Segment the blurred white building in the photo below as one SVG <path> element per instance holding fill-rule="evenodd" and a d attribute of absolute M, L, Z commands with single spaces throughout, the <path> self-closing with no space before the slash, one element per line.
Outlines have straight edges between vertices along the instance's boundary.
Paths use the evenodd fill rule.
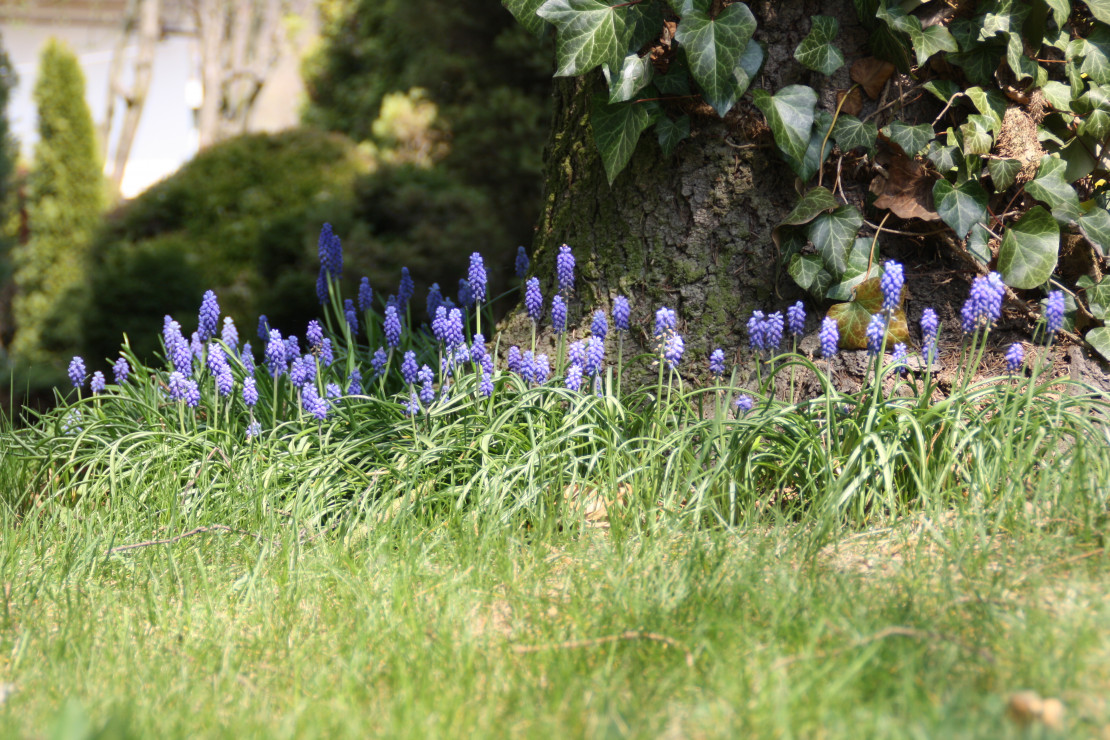
<path fill-rule="evenodd" d="M 77 55 L 86 77 L 86 98 L 98 126 L 105 118 L 109 72 L 113 51 L 119 38 L 127 0 L 0 0 L 0 40 L 20 78 L 8 109 L 13 133 L 29 162 L 37 136 L 36 113 L 31 94 L 34 86 L 41 48 L 50 37 L 66 41 Z M 204 93 L 199 77 L 200 59 L 194 35 L 194 23 L 184 0 L 163 0 L 162 36 L 155 55 L 151 85 L 120 189 L 124 197 L 129 199 L 173 172 L 197 152 L 198 142 L 195 114 Z M 303 93 L 297 59 L 287 59 L 276 69 L 259 98 L 251 123 L 250 130 L 279 130 L 296 124 Z M 117 112 L 113 124 L 119 126 L 123 116 Z M 105 152 L 105 162 L 112 161 L 113 151 Z M 126 50 L 132 55 L 137 51 L 135 45 Z"/>

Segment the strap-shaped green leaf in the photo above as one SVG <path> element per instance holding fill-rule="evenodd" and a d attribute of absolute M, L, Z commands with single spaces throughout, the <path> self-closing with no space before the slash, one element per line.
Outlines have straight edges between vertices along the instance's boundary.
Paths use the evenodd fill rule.
<path fill-rule="evenodd" d="M 556 52 L 557 66 L 556 76 L 573 76 L 582 74 L 602 64 L 609 64 L 614 67 L 620 65 L 627 52 L 627 43 L 625 19 L 623 12 L 597 0 L 546 0 L 537 11 L 539 16 L 553 24 L 557 30 Z"/>
<path fill-rule="evenodd" d="M 670 155 L 681 141 L 690 136 L 690 118 L 685 114 L 676 119 L 672 120 L 665 116 L 660 116 L 656 124 L 656 130 L 660 146 L 666 156 Z"/>
<path fill-rule="evenodd" d="M 632 99 L 637 93 L 651 82 L 654 72 L 650 55 L 640 57 L 635 52 L 625 57 L 615 74 L 608 64 L 603 65 L 602 69 L 610 90 L 609 103 L 617 103 Z"/>
<path fill-rule="evenodd" d="M 609 105 L 606 96 L 594 95 L 591 100 L 591 121 L 595 142 L 598 147 L 610 186 L 619 173 L 624 169 L 631 157 L 642 132 L 654 121 L 658 109 L 647 105 L 622 103 Z"/>
<path fill-rule="evenodd" d="M 1006 231 L 999 253 L 998 268 L 1006 284 L 1018 289 L 1031 289 L 1044 284 L 1050 277 L 1057 264 L 1060 232 L 1058 224 L 1049 212 L 1040 206 L 1035 206 Z"/>
<path fill-rule="evenodd" d="M 907 156 L 912 157 L 920 153 L 934 137 L 934 132 L 930 124 L 920 124 L 916 126 L 912 126 L 899 121 L 895 121 L 881 129 L 884 136 L 903 150 Z"/>
<path fill-rule="evenodd" d="M 833 131 L 833 137 L 840 148 L 846 152 L 861 146 L 870 153 L 874 153 L 877 136 L 877 126 L 872 122 L 862 122 L 856 117 L 841 113 L 834 126 Z"/>
<path fill-rule="evenodd" d="M 817 95 L 810 87 L 798 85 L 792 85 L 784 88 L 773 96 L 765 90 L 757 89 L 753 91 L 753 101 L 764 115 L 780 149 L 798 161 L 804 157 L 814 120 Z"/>
<path fill-rule="evenodd" d="M 847 268 L 850 248 L 863 221 L 862 215 L 854 206 L 844 205 L 831 212 L 818 215 L 809 226 L 808 235 L 818 252 L 828 271 L 837 279 L 842 276 Z"/>
<path fill-rule="evenodd" d="M 543 31 L 544 21 L 536 12 L 545 0 L 502 0 L 502 4 L 529 33 L 538 36 Z"/>
<path fill-rule="evenodd" d="M 795 51 L 794 55 L 796 59 L 809 69 L 826 75 L 830 75 L 842 66 L 845 60 L 843 55 L 833 43 L 837 35 L 838 29 L 838 22 L 835 18 L 819 15 L 811 16 L 811 29 L 808 35 L 804 38 Z"/>
<path fill-rule="evenodd" d="M 756 20 L 744 3 L 732 3 L 713 19 L 707 11 L 692 7 L 682 15 L 675 34 L 675 40 L 683 47 L 692 75 L 702 90 L 706 100 L 720 116 L 724 116 L 739 97 L 735 75 L 737 64 L 756 28 Z"/>
<path fill-rule="evenodd" d="M 945 179 L 940 179 L 933 187 L 934 202 L 938 213 L 944 222 L 955 230 L 957 238 L 963 240 L 974 224 L 984 221 L 986 217 L 988 197 L 986 192 L 976 181 L 968 180 L 955 187 Z"/>

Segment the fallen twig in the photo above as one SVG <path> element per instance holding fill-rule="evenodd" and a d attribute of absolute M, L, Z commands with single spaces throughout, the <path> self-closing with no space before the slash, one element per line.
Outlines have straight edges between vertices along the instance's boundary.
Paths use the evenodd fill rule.
<path fill-rule="evenodd" d="M 535 645 L 513 645 L 514 652 L 521 653 L 529 653 L 550 650 L 573 649 L 593 647 L 600 645 L 624 640 L 628 641 L 643 639 L 659 642 L 683 652 L 687 666 L 692 668 L 694 664 L 694 658 L 692 652 L 681 643 L 673 638 L 661 634 L 639 630 L 630 630 L 621 633 L 599 637 L 574 640 L 558 643 L 550 643 Z"/>
<path fill-rule="evenodd" d="M 170 538 L 151 540 L 117 546 L 108 550 L 108 554 L 112 554 L 135 549 L 158 545 L 173 544 L 189 537 L 200 534 L 217 532 L 224 533 L 235 533 L 247 535 L 262 540 L 257 534 L 235 529 L 221 524 L 202 526 Z"/>

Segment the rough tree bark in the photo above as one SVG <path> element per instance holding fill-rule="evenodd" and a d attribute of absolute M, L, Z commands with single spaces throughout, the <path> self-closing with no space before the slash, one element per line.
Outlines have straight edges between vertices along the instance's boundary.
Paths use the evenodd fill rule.
<path fill-rule="evenodd" d="M 117 101 L 122 101 L 124 107 L 123 118 L 110 162 L 109 177 L 113 190 L 113 196 L 118 197 L 126 166 L 142 114 L 151 81 L 156 47 L 161 35 L 161 0 L 130 0 L 125 12 L 123 29 L 113 52 L 108 89 L 108 98 L 105 117 L 100 130 L 101 151 L 106 159 L 111 149 L 110 145 Z M 125 89 L 123 81 L 127 48 L 133 36 L 137 38 L 138 46 L 133 66 L 131 86 Z"/>
<path fill-rule="evenodd" d="M 715 346 L 738 347 L 746 340 L 744 321 L 753 308 L 780 310 L 803 295 L 779 267 L 770 233 L 797 201 L 795 175 L 775 151 L 761 115 L 746 96 L 723 121 L 707 107 L 683 110 L 692 114 L 692 136 L 665 158 L 649 130 L 642 138 L 628 167 L 609 185 L 590 132 L 589 95 L 605 88 L 600 74 L 578 78 L 556 80 L 554 121 L 545 156 L 545 196 L 533 246 L 535 269 L 547 291 L 551 289 L 557 247 L 566 242 L 574 247 L 579 271 L 575 300 L 571 304 L 571 321 L 588 328 L 590 314 L 596 305 L 608 310 L 615 295 L 627 294 L 633 302 L 633 338 L 641 349 L 650 349 L 652 315 L 662 304 L 677 310 L 689 355 L 701 358 Z M 851 2 L 777 2 L 768 0 L 748 3 L 760 24 L 754 37 L 767 46 L 767 60 L 761 77 L 752 84 L 773 91 L 792 83 L 809 84 L 822 95 L 821 107 L 828 109 L 837 89 L 849 88 L 847 64 L 829 79 L 809 72 L 792 58 L 795 47 L 809 30 L 808 16 L 818 13 L 836 16 L 841 21 L 838 45 L 849 59 L 861 55 L 866 35 L 857 22 Z M 526 317 L 517 313 L 505 322 L 511 338 L 525 337 Z"/>

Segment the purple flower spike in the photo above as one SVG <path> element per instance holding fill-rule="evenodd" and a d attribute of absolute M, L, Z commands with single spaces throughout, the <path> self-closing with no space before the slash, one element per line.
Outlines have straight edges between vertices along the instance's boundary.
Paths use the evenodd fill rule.
<path fill-rule="evenodd" d="M 904 274 L 903 267 L 899 262 L 889 261 L 884 266 L 884 271 L 880 281 L 880 287 L 882 294 L 882 310 L 888 312 L 893 311 L 898 307 L 904 283 Z"/>
<path fill-rule="evenodd" d="M 466 279 L 460 279 L 459 281 L 458 296 L 459 304 L 464 308 L 468 308 L 474 304 L 474 295 L 468 280 Z"/>
<path fill-rule="evenodd" d="M 583 379 L 582 367 L 577 364 L 571 364 L 568 368 L 566 373 L 565 384 L 568 389 L 574 391 L 580 391 Z"/>
<path fill-rule="evenodd" d="M 388 361 L 388 355 L 384 347 L 379 347 L 375 352 L 371 358 L 370 363 L 374 371 L 375 376 L 381 375 Z"/>
<path fill-rule="evenodd" d="M 603 340 L 596 337 L 592 337 L 587 340 L 585 364 L 584 369 L 587 375 L 594 376 L 600 373 L 604 363 L 605 353 Z"/>
<path fill-rule="evenodd" d="M 819 335 L 820 346 L 822 355 L 826 358 L 831 358 L 837 354 L 839 343 L 839 329 L 837 321 L 829 317 L 825 317 L 822 322 L 822 326 Z"/>
<path fill-rule="evenodd" d="M 105 377 L 101 371 L 97 371 L 93 373 L 90 383 L 90 388 L 93 394 L 98 394 L 104 391 L 106 387 L 106 381 Z"/>
<path fill-rule="evenodd" d="M 400 280 L 397 297 L 401 309 L 405 309 L 415 292 L 415 285 L 407 267 L 402 267 Z"/>
<path fill-rule="evenodd" d="M 673 332 L 665 341 L 663 355 L 671 370 L 676 370 L 681 360 L 684 353 L 684 342 L 682 336 Z"/>
<path fill-rule="evenodd" d="M 279 331 L 275 329 L 270 331 L 269 338 L 265 351 L 265 361 L 268 369 L 272 377 L 279 377 L 286 369 L 287 364 L 286 355 L 286 347 Z"/>
<path fill-rule="evenodd" d="M 353 396 L 362 394 L 362 387 L 361 383 L 362 379 L 361 374 L 357 368 L 351 370 L 351 372 L 348 377 L 347 394 Z"/>
<path fill-rule="evenodd" d="M 198 332 L 200 341 L 204 343 L 216 335 L 219 319 L 220 310 L 217 301 L 216 295 L 213 291 L 209 290 L 204 293 L 199 311 L 198 324 Z"/>
<path fill-rule="evenodd" d="M 666 307 L 660 307 L 655 314 L 654 335 L 657 340 L 665 338 L 668 334 L 673 333 L 676 327 L 677 318 L 674 311 Z"/>
<path fill-rule="evenodd" d="M 561 295 L 555 295 L 552 300 L 552 319 L 553 329 L 557 335 L 566 332 L 567 312 L 567 307 L 565 301 Z"/>
<path fill-rule="evenodd" d="M 710 372 L 719 378 L 724 375 L 725 365 L 725 356 L 723 350 L 717 347 L 711 354 L 709 360 L 709 364 Z"/>
<path fill-rule="evenodd" d="M 764 336 L 766 349 L 772 350 L 776 350 L 780 347 L 782 340 L 784 328 L 784 318 L 781 312 L 776 312 L 768 315 L 765 324 L 765 332 Z"/>
<path fill-rule="evenodd" d="M 446 343 L 448 348 L 453 350 L 465 342 L 462 312 L 458 308 L 454 308 L 448 311 L 446 329 Z"/>
<path fill-rule="evenodd" d="M 85 362 L 82 357 L 76 356 L 72 358 L 68 368 L 68 377 L 75 388 L 80 388 L 84 385 L 87 374 Z"/>
<path fill-rule="evenodd" d="M 362 277 L 360 283 L 357 296 L 358 300 L 358 307 L 360 311 L 368 311 L 372 306 L 373 291 L 370 285 L 368 277 Z"/>
<path fill-rule="evenodd" d="M 604 311 L 599 309 L 593 315 L 591 326 L 591 332 L 593 336 L 603 341 L 608 333 L 608 322 Z"/>
<path fill-rule="evenodd" d="M 621 295 L 614 298 L 612 311 L 613 315 L 614 325 L 617 331 L 628 331 L 630 327 L 630 315 L 631 311 L 629 302 L 627 297 Z"/>
<path fill-rule="evenodd" d="M 574 279 L 575 259 L 570 246 L 564 244 L 559 248 L 559 252 L 556 258 L 556 275 L 559 293 L 569 293 L 573 291 L 574 285 Z"/>
<path fill-rule="evenodd" d="M 262 431 L 261 424 L 256 420 L 249 424 L 246 431 L 246 439 L 250 441 L 260 436 Z"/>
<path fill-rule="evenodd" d="M 125 357 L 121 356 L 116 361 L 113 366 L 113 372 L 116 385 L 121 385 L 127 382 L 131 369 L 128 361 Z"/>
<path fill-rule="evenodd" d="M 197 382 L 192 379 L 185 380 L 184 399 L 187 406 L 191 408 L 196 408 L 199 404 L 201 396 Z"/>
<path fill-rule="evenodd" d="M 1059 290 L 1049 292 L 1045 304 L 1044 313 L 1046 324 L 1047 335 L 1051 339 L 1057 331 L 1062 330 L 1065 310 L 1065 302 L 1064 293 Z"/>
<path fill-rule="evenodd" d="M 479 387 L 479 391 L 484 397 L 488 398 L 492 396 L 494 390 L 494 386 L 492 378 L 490 374 L 486 372 L 483 372 Z"/>
<path fill-rule="evenodd" d="M 302 386 L 302 406 L 304 410 L 313 416 L 319 421 L 324 421 L 328 413 L 329 405 L 327 401 L 319 396 L 317 389 L 313 383 L 307 383 Z"/>
<path fill-rule="evenodd" d="M 922 355 L 927 359 L 931 357 L 935 357 L 937 353 L 937 345 L 939 330 L 939 323 L 938 318 L 935 312 L 932 308 L 926 308 L 923 312 L 920 322 L 922 333 Z"/>
<path fill-rule="evenodd" d="M 478 303 L 485 302 L 487 297 L 486 291 L 487 287 L 487 274 L 482 255 L 477 252 L 473 252 L 470 257 L 468 276 L 470 286 L 474 300 Z"/>
<path fill-rule="evenodd" d="M 224 318 L 221 334 L 221 339 L 227 347 L 237 352 L 239 343 L 239 337 L 237 329 L 232 318 L 229 316 Z"/>
<path fill-rule="evenodd" d="M 535 378 L 534 382 L 537 384 L 542 384 L 546 382 L 551 372 L 549 360 L 546 354 L 537 354 L 534 361 Z"/>
<path fill-rule="evenodd" d="M 270 329 L 267 316 L 263 314 L 259 316 L 257 332 L 260 339 L 264 342 L 268 340 Z"/>
<path fill-rule="evenodd" d="M 791 335 L 798 337 L 804 334 L 805 321 L 806 315 L 804 304 L 802 301 L 798 301 L 788 308 L 786 316 L 787 327 Z"/>
<path fill-rule="evenodd" d="M 352 299 L 345 299 L 344 304 L 344 312 L 346 321 L 352 333 L 357 333 L 359 328 L 358 316 Z"/>
<path fill-rule="evenodd" d="M 433 333 L 438 342 L 446 343 L 448 321 L 447 323 L 448 309 L 445 305 L 439 305 L 436 309 L 431 325 Z"/>
<path fill-rule="evenodd" d="M 394 304 L 386 307 L 384 323 L 384 332 L 386 337 L 387 343 L 391 348 L 395 348 L 399 346 L 401 337 L 401 323 L 397 308 Z"/>
<path fill-rule="evenodd" d="M 526 276 L 530 268 L 530 261 L 524 246 L 518 246 L 515 264 L 516 277 L 523 280 Z"/>
<path fill-rule="evenodd" d="M 510 347 L 508 351 L 506 364 L 509 371 L 519 374 L 521 366 L 521 355 L 520 348 L 514 345 Z"/>
<path fill-rule="evenodd" d="M 737 409 L 738 413 L 742 413 L 745 414 L 751 411 L 754 406 L 754 401 L 750 395 L 743 394 L 738 397 L 734 403 L 734 405 Z"/>
<path fill-rule="evenodd" d="M 543 306 L 543 301 L 540 286 L 539 278 L 533 277 L 527 280 L 524 301 L 528 315 L 534 324 L 538 324 L 542 316 Z"/>
<path fill-rule="evenodd" d="M 907 361 L 907 346 L 903 343 L 899 342 L 894 345 L 892 352 L 892 363 L 898 365 L 905 365 Z"/>
<path fill-rule="evenodd" d="M 259 397 L 255 379 L 251 377 L 244 378 L 242 393 L 244 403 L 249 407 L 253 407 L 257 404 Z"/>
<path fill-rule="evenodd" d="M 416 383 L 416 378 L 418 371 L 416 356 L 415 352 L 410 350 L 405 352 L 401 368 L 402 377 L 405 383 L 412 384 Z"/>
<path fill-rule="evenodd" d="M 749 336 L 749 342 L 750 348 L 756 351 L 762 351 L 766 349 L 766 320 L 763 312 L 759 310 L 754 310 L 747 323 L 747 329 Z"/>
<path fill-rule="evenodd" d="M 1011 344 L 1005 356 L 1007 372 L 1012 374 L 1018 372 L 1024 363 L 1024 350 L 1022 344 L 1016 342 Z"/>
<path fill-rule="evenodd" d="M 439 283 L 434 283 L 430 286 L 426 300 L 426 309 L 428 316 L 434 320 L 437 314 L 438 309 L 443 305 L 443 298 Z"/>
<path fill-rule="evenodd" d="M 318 254 L 320 262 L 320 268 L 317 281 L 317 297 L 321 304 L 327 303 L 329 295 L 329 278 L 337 281 L 342 277 L 343 259 L 340 240 L 334 233 L 330 223 L 325 223 L 322 227 L 318 242 Z"/>
<path fill-rule="evenodd" d="M 306 340 L 313 351 L 317 351 L 321 348 L 323 341 L 323 330 L 318 320 L 313 319 L 309 321 L 306 332 Z"/>
<path fill-rule="evenodd" d="M 886 331 L 886 324 L 884 316 L 880 313 L 875 313 L 871 318 L 866 329 L 867 345 L 867 350 L 869 355 L 874 356 L 878 354 L 881 350 Z"/>

